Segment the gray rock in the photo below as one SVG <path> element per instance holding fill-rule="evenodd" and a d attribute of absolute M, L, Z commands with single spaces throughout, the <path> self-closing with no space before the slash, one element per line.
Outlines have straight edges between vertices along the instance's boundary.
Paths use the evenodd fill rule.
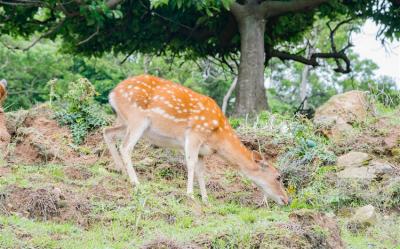
<path fill-rule="evenodd" d="M 345 178 L 364 179 L 371 180 L 375 178 L 376 177 L 375 170 L 374 170 L 369 167 L 348 167 L 350 168 L 345 168 L 345 169 L 337 173 L 337 176 L 340 178 Z"/>
<path fill-rule="evenodd" d="M 353 217 L 352 218 L 352 222 L 357 223 L 364 226 L 369 226 L 375 224 L 377 220 L 377 215 L 375 209 L 375 207 L 371 205 L 367 205 L 357 209 Z"/>
<path fill-rule="evenodd" d="M 338 156 L 337 164 L 338 168 L 343 169 L 343 168 L 354 167 L 360 167 L 368 164 L 368 161 L 371 160 L 371 156 L 366 153 L 354 151 L 352 151 L 348 153 L 339 157 Z"/>
<path fill-rule="evenodd" d="M 391 164 L 387 162 L 378 160 L 373 160 L 369 163 L 369 167 L 370 167 L 374 170 L 376 174 L 391 174 L 395 173 L 396 170 L 394 166 Z"/>

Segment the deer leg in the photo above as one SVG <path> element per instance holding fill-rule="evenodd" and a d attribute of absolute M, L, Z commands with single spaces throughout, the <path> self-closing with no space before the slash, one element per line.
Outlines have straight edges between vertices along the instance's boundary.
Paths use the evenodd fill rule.
<path fill-rule="evenodd" d="M 116 170 L 121 173 L 124 169 L 123 162 L 119 153 L 117 149 L 115 141 L 117 136 L 121 136 L 124 135 L 126 128 L 123 124 L 118 126 L 106 128 L 103 131 L 103 136 L 106 144 L 110 152 L 114 162 Z"/>
<path fill-rule="evenodd" d="M 124 140 L 120 149 L 121 155 L 124 163 L 131 182 L 134 186 L 135 186 L 139 185 L 139 181 L 135 171 L 133 167 L 131 157 L 131 153 L 134 147 L 145 131 L 149 126 L 150 122 L 148 119 L 143 119 L 141 122 L 131 123 L 127 130 Z"/>
<path fill-rule="evenodd" d="M 204 166 L 204 162 L 202 157 L 200 157 L 197 164 L 196 169 L 196 174 L 199 186 L 202 199 L 203 203 L 208 203 L 208 199 L 205 182 L 204 175 L 204 170 L 205 170 Z"/>
<path fill-rule="evenodd" d="M 201 143 L 199 139 L 194 135 L 191 135 L 188 131 L 187 134 L 185 138 L 185 146 L 184 148 L 185 152 L 185 156 L 188 172 L 187 189 L 187 193 L 189 197 L 194 198 L 193 193 L 193 188 L 194 174 L 196 166 L 198 162 L 198 159 L 199 151 Z"/>

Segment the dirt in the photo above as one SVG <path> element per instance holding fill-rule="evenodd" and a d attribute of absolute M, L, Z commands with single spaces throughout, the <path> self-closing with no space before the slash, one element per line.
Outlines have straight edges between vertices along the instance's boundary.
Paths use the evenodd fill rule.
<path fill-rule="evenodd" d="M 46 220 L 53 220 L 61 222 L 71 221 L 84 226 L 88 226 L 90 219 L 89 214 L 91 210 L 91 206 L 86 198 L 67 189 L 61 189 L 57 187 L 51 187 L 35 189 L 29 188 L 24 188 L 13 185 L 9 185 L 3 190 L 2 195 L 1 203 L 4 208 L 3 212 L 7 214 L 18 214 L 30 218 Z"/>
<path fill-rule="evenodd" d="M 296 229 L 295 231 L 301 234 L 308 240 L 312 248 L 327 248 L 338 249 L 345 248 L 344 243 L 341 238 L 340 233 L 340 229 L 337 223 L 333 217 L 329 217 L 327 214 L 319 212 L 311 211 L 298 211 L 290 214 L 289 219 L 294 223 L 300 225 L 301 229 Z"/>
<path fill-rule="evenodd" d="M 68 166 L 70 167 L 66 167 L 64 170 L 65 175 L 70 179 L 75 180 L 85 180 L 89 179 L 92 175 L 92 173 L 90 172 L 85 168 L 76 167 L 72 166 Z"/>
<path fill-rule="evenodd" d="M 56 121 L 52 119 L 53 114 L 47 105 L 41 105 L 36 107 L 28 112 L 24 110 L 7 114 L 7 126 L 8 130 L 11 135 L 11 143 L 16 146 L 10 153 L 7 159 L 12 163 L 35 164 L 54 162 L 61 162 L 67 165 L 71 165 L 82 164 L 86 165 L 95 163 L 100 155 L 99 153 L 92 153 L 99 144 L 101 138 L 97 135 L 90 138 L 90 145 L 94 148 L 85 148 L 86 145 L 80 146 L 72 146 L 72 137 L 68 128 L 60 126 Z"/>
<path fill-rule="evenodd" d="M 89 188 L 88 193 L 92 198 L 96 199 L 96 198 L 104 200 L 111 201 L 119 205 L 126 205 L 131 200 L 130 195 L 131 197 L 132 186 L 129 181 L 128 181 L 123 177 L 119 178 L 105 177 L 93 186 Z"/>
<path fill-rule="evenodd" d="M 164 238 L 157 238 L 153 240 L 152 240 L 140 247 L 142 249 L 199 249 L 201 248 L 194 244 L 187 244 L 189 243 L 182 244 L 177 242 L 170 239 Z"/>
<path fill-rule="evenodd" d="M 351 150 L 364 152 L 369 153 L 388 160 L 393 162 L 394 164 L 398 164 L 393 160 L 397 160 L 396 159 L 395 151 L 400 150 L 400 125 L 394 124 L 392 122 L 389 118 L 381 117 L 374 123 L 370 124 L 366 127 L 362 127 L 362 131 L 354 134 L 343 140 L 336 143 L 332 146 L 332 150 L 335 151 L 337 155 L 345 154 L 350 147 Z"/>
<path fill-rule="evenodd" d="M 0 167 L 0 177 L 2 177 L 6 176 L 12 172 L 11 168 L 5 167 Z"/>

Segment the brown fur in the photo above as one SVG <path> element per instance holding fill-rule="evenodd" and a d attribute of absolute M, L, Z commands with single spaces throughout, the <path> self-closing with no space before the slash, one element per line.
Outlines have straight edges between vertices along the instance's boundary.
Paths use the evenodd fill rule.
<path fill-rule="evenodd" d="M 288 203 L 288 198 L 280 180 L 279 172 L 272 166 L 262 167 L 262 159 L 260 155 L 249 150 L 245 147 L 237 136 L 219 107 L 214 100 L 173 82 L 150 75 L 141 75 L 122 81 L 110 94 L 110 103 L 116 112 L 121 125 L 105 130 L 105 138 L 117 167 L 122 170 L 124 163 L 133 184 L 139 183 L 131 162 L 129 154 L 137 140 L 144 135 L 157 145 L 166 147 L 173 146 L 184 149 L 188 166 L 188 194 L 192 194 L 193 172 L 201 168 L 201 160 L 197 157 L 216 153 L 230 162 L 262 188 L 265 194 L 272 196 L 279 204 Z M 122 159 L 115 148 L 112 136 L 125 135 L 125 139 L 121 148 Z M 199 183 L 203 199 L 205 199 L 204 179 L 200 176 Z"/>

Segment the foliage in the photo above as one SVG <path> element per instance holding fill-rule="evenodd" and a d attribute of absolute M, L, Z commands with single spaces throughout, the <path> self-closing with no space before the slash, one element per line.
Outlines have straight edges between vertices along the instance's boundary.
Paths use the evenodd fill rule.
<path fill-rule="evenodd" d="M 97 128 L 104 126 L 109 122 L 101 106 L 93 100 L 96 92 L 92 84 L 86 78 L 82 78 L 70 83 L 67 94 L 64 97 L 65 101 L 60 101 L 55 107 L 55 117 L 61 125 L 67 125 L 70 127 L 72 134 L 74 143 L 78 144 L 82 143 L 89 132 Z"/>
<path fill-rule="evenodd" d="M 313 125 L 310 120 L 306 119 L 301 116 L 292 117 L 276 114 L 271 114 L 267 112 L 263 112 L 254 120 L 234 119 L 230 119 L 231 125 L 236 128 L 239 133 L 244 140 L 256 138 L 257 147 L 253 149 L 268 153 L 272 145 L 279 150 L 279 156 L 277 159 L 277 163 L 284 176 L 286 186 L 293 192 L 298 191 L 303 188 L 314 179 L 316 173 L 320 167 L 325 167 L 334 164 L 336 160 L 336 156 L 328 148 L 328 141 L 323 137 L 316 133 Z"/>
<path fill-rule="evenodd" d="M 115 6 L 109 6 L 106 1 L 101 0 L 91 1 L 52 1 L 48 0 L 35 4 L 27 4 L 19 6 L 15 4 L 3 4 L 0 9 L 0 23 L 4 23 L 1 30 L 2 34 L 20 35 L 28 37 L 38 32 L 43 33 L 48 32 L 47 37 L 54 39 L 60 34 L 63 38 L 64 50 L 87 54 L 100 54 L 108 51 L 121 52 L 128 54 L 137 51 L 145 53 L 162 54 L 168 52 L 175 54 L 183 54 L 192 58 L 211 56 L 218 57 L 226 57 L 241 50 L 238 29 L 230 11 L 230 5 L 234 0 L 209 0 L 205 1 L 159 0 L 123 1 Z M 317 12 L 319 18 L 326 17 L 333 20 L 338 16 L 348 15 L 356 18 L 369 17 L 383 25 L 381 35 L 391 38 L 398 38 L 400 24 L 397 15 L 399 6 L 397 2 L 388 0 L 382 1 L 378 0 L 370 1 L 329 1 L 329 4 L 322 5 L 317 11 L 310 11 L 302 13 L 291 13 L 268 19 L 268 35 L 264 38 L 268 47 L 273 47 L 278 44 L 286 42 L 300 42 L 304 32 L 312 26 Z M 230 31 L 221 32 L 226 29 Z"/>
<path fill-rule="evenodd" d="M 7 48 L 2 44 L 13 41 L 23 46 L 30 42 L 19 39 L 12 39 L 6 36 L 1 36 L 0 41 L 4 42 L 0 44 L 0 78 L 5 78 L 9 82 L 8 86 L 9 96 L 5 102 L 4 106 L 7 111 L 16 110 L 22 108 L 26 109 L 31 107 L 38 102 L 43 102 L 49 100 L 49 89 L 45 83 L 54 78 L 58 78 L 58 83 L 56 92 L 61 93 L 69 81 L 76 79 L 76 75 L 72 74 L 69 69 L 72 63 L 72 56 L 65 55 L 58 52 L 59 47 L 57 43 L 49 42 L 39 44 L 29 51 L 24 52 Z"/>

